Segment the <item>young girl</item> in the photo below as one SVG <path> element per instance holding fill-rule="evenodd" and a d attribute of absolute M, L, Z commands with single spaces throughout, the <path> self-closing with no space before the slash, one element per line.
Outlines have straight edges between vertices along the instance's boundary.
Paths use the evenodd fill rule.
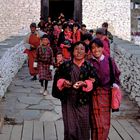
<path fill-rule="evenodd" d="M 114 78 L 115 78 L 112 84 L 110 65 L 109 62 L 109 57 L 104 55 L 103 52 L 103 45 L 102 41 L 98 38 L 93 39 L 90 44 L 90 48 L 92 55 L 92 59 L 91 57 L 90 61 L 96 69 L 98 77 L 99 77 L 99 85 L 96 89 L 96 90 L 92 95 L 92 108 L 93 106 L 92 114 L 91 119 L 92 117 L 92 136 L 91 140 L 107 140 L 109 132 L 110 127 L 111 113 L 111 89 L 114 88 L 119 88 L 120 82 L 119 78 L 120 74 L 120 73 L 114 60 L 111 58 L 113 68 Z"/>
<path fill-rule="evenodd" d="M 48 81 L 51 80 L 52 80 L 52 75 L 50 67 L 50 65 L 54 64 L 53 63 L 53 52 L 50 46 L 50 42 L 47 35 L 45 34 L 44 34 L 41 39 L 41 43 L 43 44 L 39 47 L 38 46 L 37 53 L 38 68 L 39 74 L 39 80 L 41 84 L 41 88 L 40 93 L 42 93 L 44 96 L 48 94 L 47 89 Z"/>

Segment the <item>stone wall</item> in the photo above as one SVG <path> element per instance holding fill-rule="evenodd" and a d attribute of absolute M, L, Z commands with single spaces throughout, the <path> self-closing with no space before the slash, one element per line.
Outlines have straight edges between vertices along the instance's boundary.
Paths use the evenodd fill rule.
<path fill-rule="evenodd" d="M 129 95 L 131 99 L 136 100 L 139 106 L 140 106 L 140 46 L 136 45 L 133 44 L 127 41 L 124 41 L 120 39 L 115 39 L 114 41 L 113 52 L 116 63 L 117 62 L 119 69 L 120 67 L 121 73 L 121 82 L 122 86 L 124 89 Z"/>
<path fill-rule="evenodd" d="M 23 29 L 29 27 L 29 26 L 31 22 L 38 22 L 40 17 L 40 0 L 0 0 L 0 41 L 6 39 L 4 38 L 8 38 L 9 36 L 17 34 L 20 30 L 25 30 Z"/>
<path fill-rule="evenodd" d="M 27 58 L 27 57 L 28 56 L 23 53 L 25 49 L 25 44 L 24 46 L 23 40 L 22 42 L 16 45 L 11 48 L 8 49 L 4 54 L 0 60 L 0 98 L 5 95 L 3 94 L 6 92 L 7 88 L 10 84 L 20 68 L 24 65 L 23 64 Z"/>
<path fill-rule="evenodd" d="M 83 0 L 83 23 L 85 23 L 88 27 L 89 28 L 95 28 L 100 27 L 103 22 L 108 22 L 110 26 L 108 27 L 111 29 L 109 29 L 113 34 L 118 36 L 119 37 L 123 39 L 129 40 L 131 39 L 130 34 L 131 28 L 130 24 L 131 20 L 130 15 L 130 0 Z"/>

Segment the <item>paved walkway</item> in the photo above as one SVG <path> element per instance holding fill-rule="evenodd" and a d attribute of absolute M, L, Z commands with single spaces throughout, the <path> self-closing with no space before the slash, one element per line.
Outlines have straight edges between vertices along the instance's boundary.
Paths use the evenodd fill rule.
<path fill-rule="evenodd" d="M 48 88 L 50 95 L 45 97 L 39 93 L 40 85 L 38 81 L 30 81 L 30 76 L 28 70 L 27 63 L 25 63 L 23 67 L 17 74 L 9 87 L 5 97 L 0 104 L 0 112 L 5 118 L 5 124 L 2 130 L 2 134 L 0 134 L 0 140 L 63 140 L 63 125 L 61 111 L 60 101 L 52 97 L 51 94 L 52 81 L 49 83 Z M 139 113 L 136 104 L 129 100 L 126 94 L 124 93 L 121 107 L 120 112 L 112 114 L 112 123 L 109 136 L 109 140 L 140 140 L 140 129 L 139 118 L 140 114 Z"/>

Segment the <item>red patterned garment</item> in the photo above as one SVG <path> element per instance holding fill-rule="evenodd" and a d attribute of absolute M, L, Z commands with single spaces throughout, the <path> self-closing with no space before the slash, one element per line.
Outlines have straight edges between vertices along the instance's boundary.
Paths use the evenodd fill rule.
<path fill-rule="evenodd" d="M 72 33 L 72 43 L 75 43 L 81 40 L 81 35 L 80 30 L 77 30 L 76 33 Z"/>
<path fill-rule="evenodd" d="M 90 60 L 90 61 L 96 69 L 99 80 L 99 86 L 95 92 L 93 92 L 92 103 L 92 116 L 91 114 L 92 122 L 92 140 L 107 140 L 110 127 L 111 109 L 111 90 L 112 86 L 110 72 L 109 58 L 107 56 L 103 55 L 98 59 L 98 60 L 92 56 L 92 57 Z M 111 58 L 112 62 L 114 77 L 114 83 L 118 85 L 120 85 L 120 79 L 119 81 L 120 72 L 114 60 L 112 59 Z"/>
<path fill-rule="evenodd" d="M 32 46 L 30 49 L 27 49 L 23 52 L 26 53 L 27 53 L 28 57 L 28 61 L 29 71 L 31 76 L 34 76 L 38 74 L 38 70 L 33 67 L 33 64 L 36 58 L 36 50 L 37 48 L 40 44 L 40 37 L 36 34 L 31 34 L 29 37 L 28 43 Z"/>
<path fill-rule="evenodd" d="M 50 65 L 54 64 L 53 63 L 53 52 L 51 48 L 52 47 L 46 46 L 40 46 L 39 48 L 38 46 L 37 53 L 38 68 L 39 80 L 52 80 L 52 74 L 50 69 Z"/>
<path fill-rule="evenodd" d="M 110 55 L 110 46 L 109 39 L 106 37 L 104 37 L 103 41 L 102 39 L 104 49 L 103 54 L 109 57 Z"/>
<path fill-rule="evenodd" d="M 92 101 L 93 105 L 92 104 L 93 109 L 92 116 L 92 133 L 91 131 L 92 136 L 92 140 L 107 140 L 109 132 L 110 126 L 111 109 L 111 91 L 106 89 L 100 88 L 98 88 L 94 93 L 92 97 Z"/>

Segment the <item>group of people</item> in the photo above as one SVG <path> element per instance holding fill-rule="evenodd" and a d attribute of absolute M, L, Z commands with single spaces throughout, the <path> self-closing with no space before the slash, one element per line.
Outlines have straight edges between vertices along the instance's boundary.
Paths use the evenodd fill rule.
<path fill-rule="evenodd" d="M 35 23 L 30 24 L 31 33 L 26 37 L 26 42 L 31 46 L 25 50 L 29 57 L 28 61 L 30 73 L 33 77 L 32 81 L 37 79 L 36 75 L 39 74 L 39 80 L 41 84 L 41 92 L 44 96 L 48 94 L 47 89 L 48 80 L 52 80 L 51 67 L 52 66 L 56 67 L 55 72 L 52 90 L 52 95 L 56 98 L 60 99 L 62 107 L 62 114 L 64 125 L 64 140 L 91 140 L 107 140 L 109 132 L 110 127 L 111 107 L 111 88 L 119 88 L 120 82 L 119 78 L 120 72 L 114 60 L 110 56 L 110 44 L 113 40 L 112 34 L 108 30 L 108 23 L 103 23 L 101 28 L 97 29 L 94 34 L 93 30 L 88 31 L 85 24 L 80 25 L 78 22 L 71 19 L 69 21 L 65 21 L 65 16 L 61 13 L 57 21 L 52 22 L 49 16 L 48 21 L 39 23 L 39 29 L 44 33 L 41 37 L 39 31 L 36 30 L 37 27 Z M 32 67 L 34 62 L 37 62 L 38 64 L 36 68 Z M 114 76 L 114 80 L 112 80 L 112 72 Z"/>

